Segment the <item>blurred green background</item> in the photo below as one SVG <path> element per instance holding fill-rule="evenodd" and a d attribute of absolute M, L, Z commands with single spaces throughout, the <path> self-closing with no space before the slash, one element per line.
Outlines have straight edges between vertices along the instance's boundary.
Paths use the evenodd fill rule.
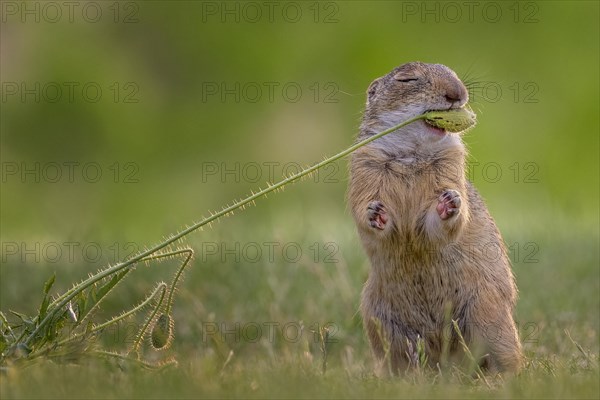
<path fill-rule="evenodd" d="M 531 322 L 536 340 L 525 345 L 530 354 L 558 353 L 563 328 L 577 333 L 579 342 L 597 354 L 599 325 L 599 7 L 597 2 L 480 2 L 471 10 L 464 3 L 363 1 L 333 2 L 189 2 L 75 2 L 72 16 L 61 2 L 3 2 L 1 34 L 1 238 L 2 244 L 0 308 L 34 312 L 43 281 L 55 270 L 59 288 L 148 245 L 257 188 L 270 179 L 278 181 L 287 166 L 311 164 L 348 146 L 356 136 L 368 83 L 400 64 L 416 60 L 447 65 L 468 80 L 481 82 L 470 94 L 480 123 L 464 139 L 470 151 L 471 178 L 487 202 L 509 246 L 521 295 L 517 313 L 521 326 Z M 307 325 L 332 321 L 340 328 L 333 364 L 352 346 L 362 356 L 369 355 L 356 312 L 368 266 L 344 202 L 348 168 L 344 160 L 315 178 L 298 183 L 186 240 L 198 253 L 176 300 L 176 318 L 183 322 L 176 345 L 195 356 L 209 351 L 210 344 L 198 342 L 202 321 L 303 321 Z M 130 285 L 119 301 L 140 299 L 159 273 L 153 270 Z M 292 261 L 279 250 L 291 242 L 302 251 L 302 258 Z M 234 250 L 257 242 L 263 253 L 259 258 Z M 266 243 L 277 242 L 274 259 L 268 259 Z M 217 255 L 201 252 L 216 244 Z M 74 243 L 72 260 L 66 243 Z M 37 166 L 40 173 L 24 173 Z M 63 255 L 56 256 L 55 242 Z M 239 259 L 225 251 L 232 248 Z M 335 262 L 325 258 L 332 251 Z"/>

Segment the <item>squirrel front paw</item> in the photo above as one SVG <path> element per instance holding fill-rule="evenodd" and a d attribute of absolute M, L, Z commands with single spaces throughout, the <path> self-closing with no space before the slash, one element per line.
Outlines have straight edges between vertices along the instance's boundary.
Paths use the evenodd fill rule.
<path fill-rule="evenodd" d="M 461 199 L 460 194 L 456 191 L 451 189 L 447 189 L 441 194 L 438 199 L 438 204 L 436 208 L 439 215 L 442 220 L 446 220 L 460 213 Z"/>
<path fill-rule="evenodd" d="M 367 209 L 367 213 L 369 221 L 370 226 L 377 229 L 382 230 L 384 229 L 388 221 L 388 216 L 384 206 L 380 201 L 373 201 L 369 203 Z"/>

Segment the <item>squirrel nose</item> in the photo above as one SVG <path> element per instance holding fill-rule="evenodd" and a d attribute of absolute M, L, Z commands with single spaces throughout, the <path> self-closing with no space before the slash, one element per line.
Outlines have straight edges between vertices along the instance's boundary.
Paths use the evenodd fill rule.
<path fill-rule="evenodd" d="M 459 101 L 461 100 L 460 96 L 456 93 L 451 93 L 453 94 L 446 94 L 445 97 L 449 102 L 454 102 Z"/>
<path fill-rule="evenodd" d="M 465 104 L 468 98 L 468 95 L 463 85 L 459 84 L 455 84 L 450 86 L 446 88 L 445 98 L 448 102 L 453 103 L 458 103 L 459 107 Z"/>

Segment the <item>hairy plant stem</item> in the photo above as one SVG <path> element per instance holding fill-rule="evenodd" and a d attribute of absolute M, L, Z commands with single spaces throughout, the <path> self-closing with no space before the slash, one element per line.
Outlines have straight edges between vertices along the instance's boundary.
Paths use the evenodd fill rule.
<path fill-rule="evenodd" d="M 326 165 L 336 161 L 350 154 L 357 149 L 383 136 L 393 132 L 415 121 L 428 118 L 426 114 L 422 114 L 374 135 L 353 145 L 331 157 L 288 177 L 275 184 L 268 184 L 267 188 L 260 190 L 245 198 L 234 203 L 190 226 L 149 249 L 128 260 L 101 271 L 76 285 L 51 303 L 46 316 L 33 331 L 24 342 L 27 346 L 54 317 L 56 313 L 63 309 L 77 294 L 105 278 L 123 269 L 139 262 L 181 239 L 190 233 L 225 216 L 267 194 L 277 190 L 312 173 Z"/>

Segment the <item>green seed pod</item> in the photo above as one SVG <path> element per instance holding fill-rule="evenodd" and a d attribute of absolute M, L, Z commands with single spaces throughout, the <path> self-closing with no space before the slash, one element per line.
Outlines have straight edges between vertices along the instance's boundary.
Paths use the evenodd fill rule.
<path fill-rule="evenodd" d="M 443 129 L 450 132 L 461 132 L 475 125 L 476 121 L 476 115 L 470 108 L 466 107 L 464 108 L 439 111 L 432 111 L 425 113 L 425 121 L 435 127 Z"/>
<path fill-rule="evenodd" d="M 172 319 L 169 315 L 165 314 L 161 314 L 155 323 L 152 329 L 151 336 L 151 341 L 152 347 L 158 350 L 169 347 L 172 339 L 173 329 L 173 323 Z"/>

